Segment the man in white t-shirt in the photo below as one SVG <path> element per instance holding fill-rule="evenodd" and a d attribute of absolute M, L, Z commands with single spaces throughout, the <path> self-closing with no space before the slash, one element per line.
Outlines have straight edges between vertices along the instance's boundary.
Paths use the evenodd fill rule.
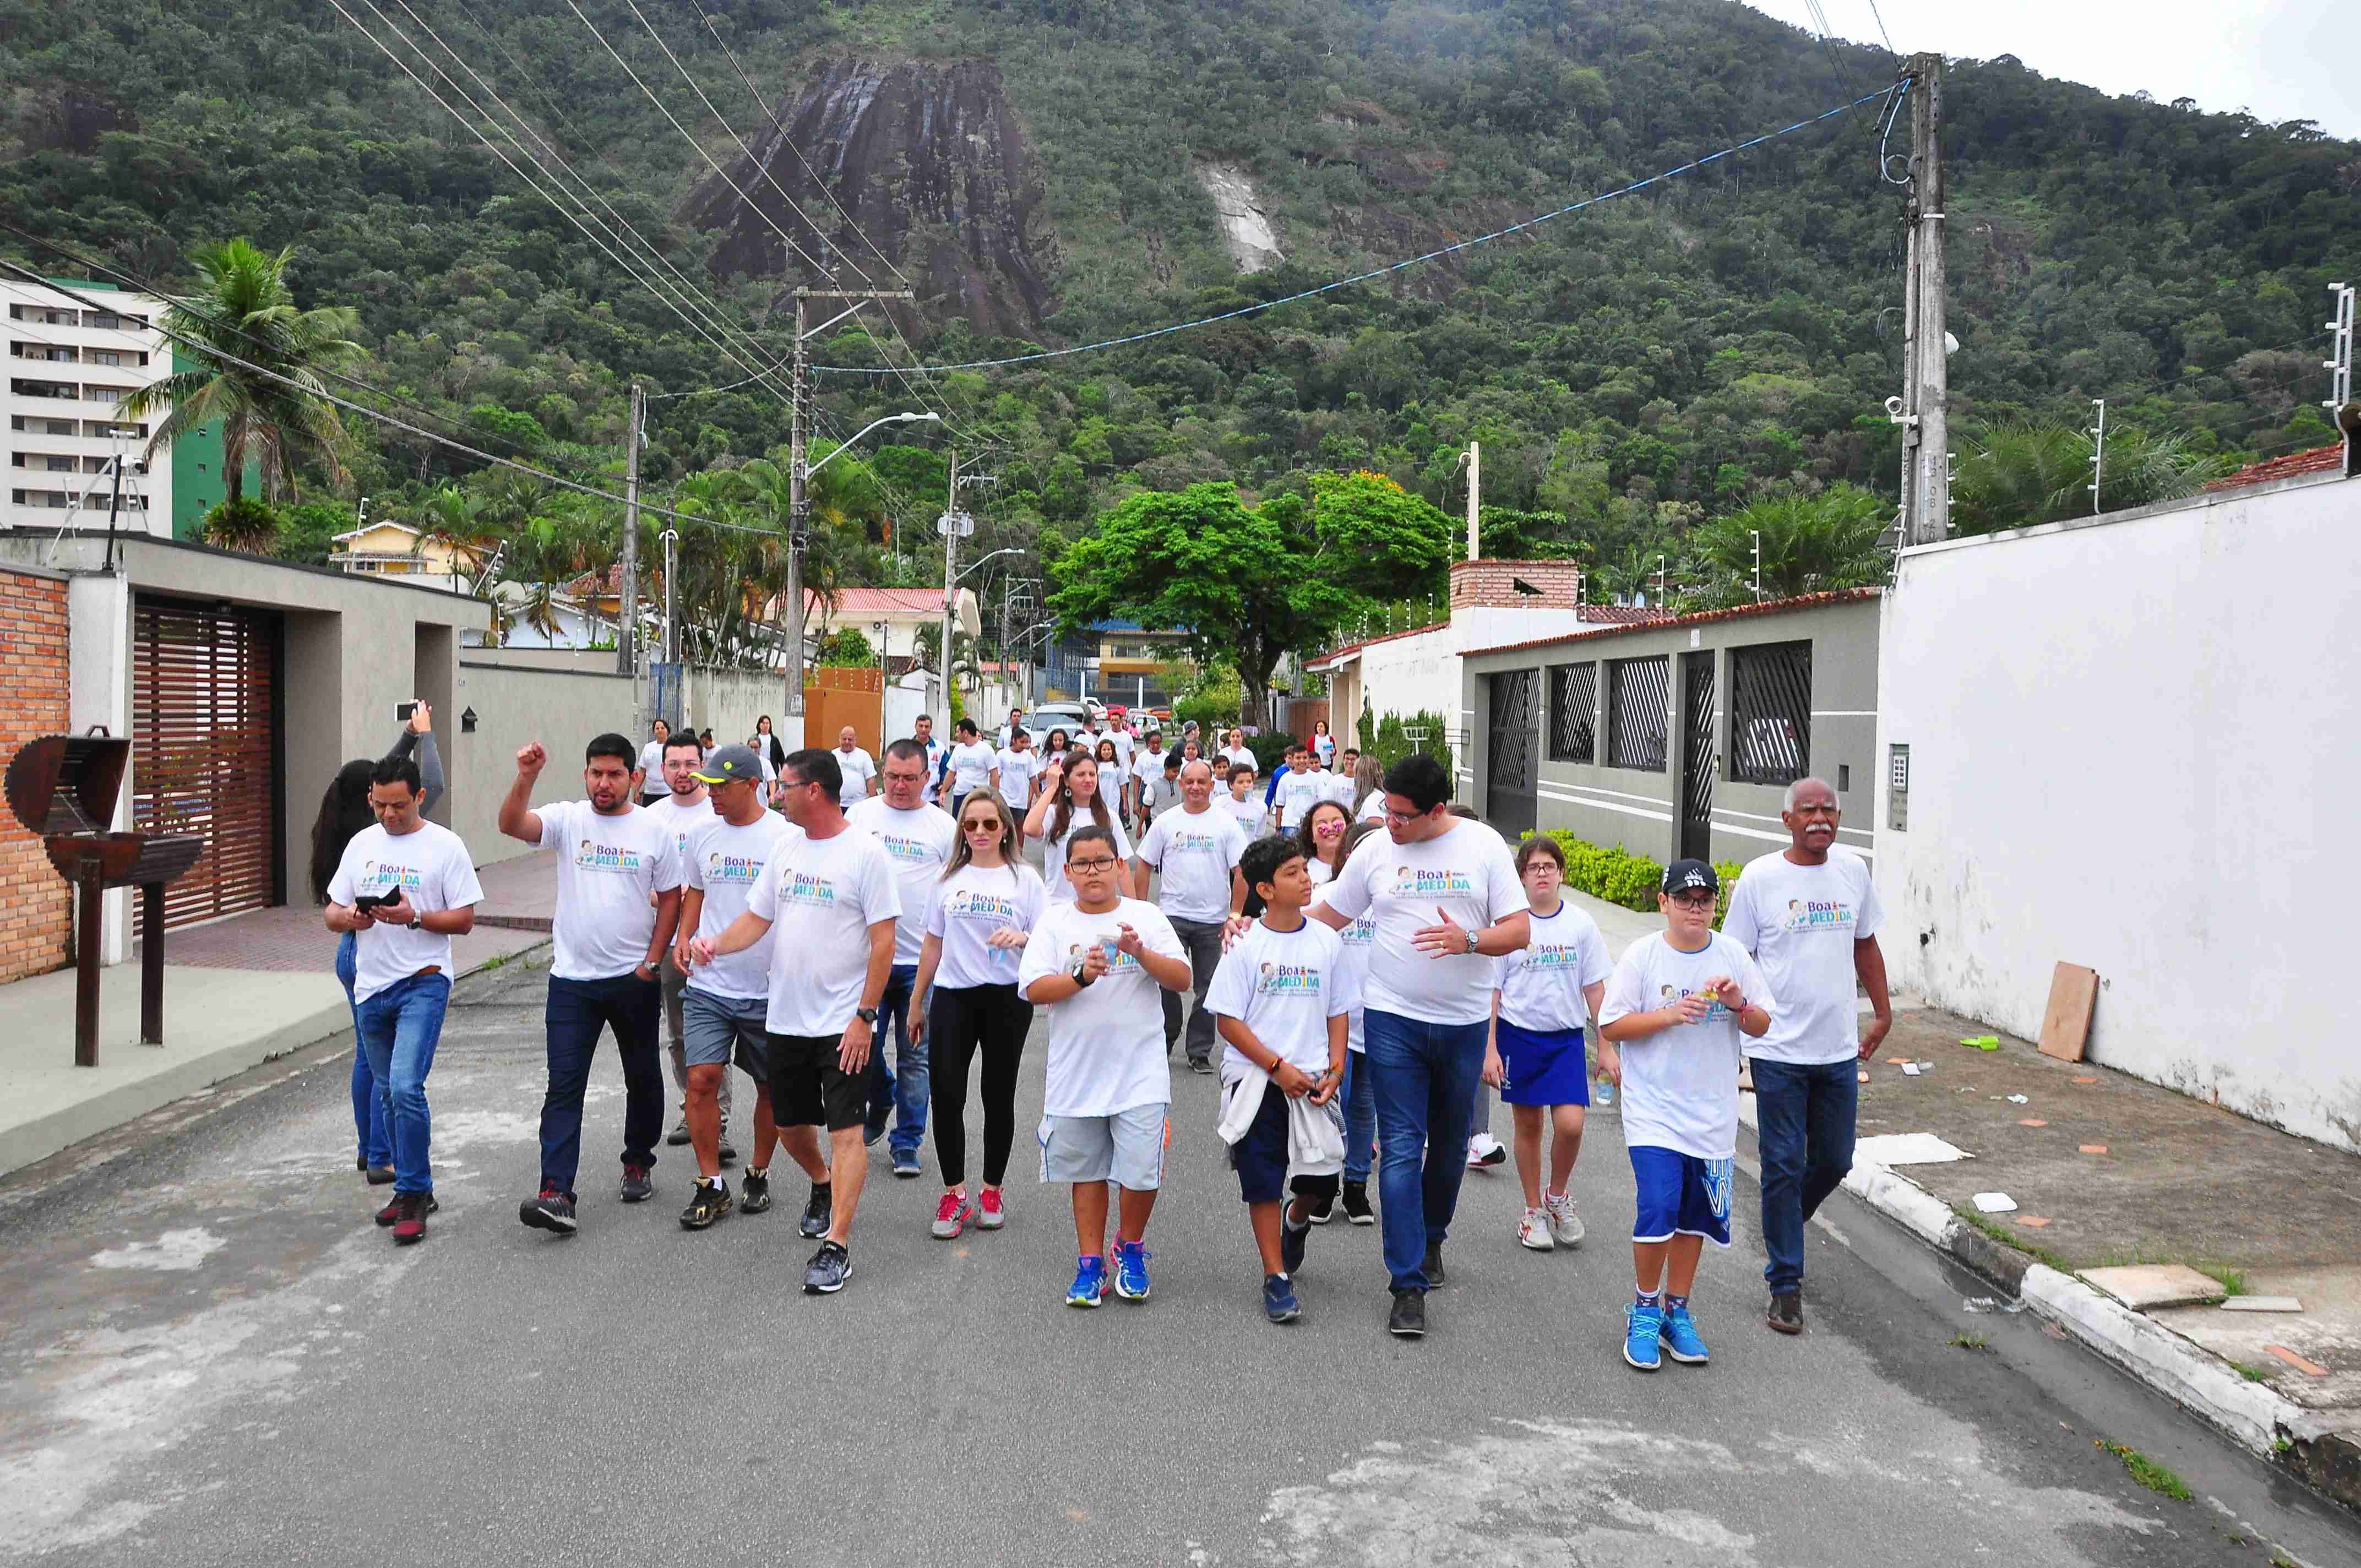
<path fill-rule="evenodd" d="M 1450 814 L 1450 779 L 1434 757 L 1417 752 L 1396 763 L 1386 774 L 1388 835 L 1362 841 L 1311 915 L 1338 931 L 1366 914 L 1378 922 L 1364 998 L 1365 1063 L 1372 1074 L 1378 1110 L 1383 1250 L 1393 1298 L 1388 1327 L 1397 1337 L 1416 1338 L 1425 1332 L 1424 1293 L 1442 1281 L 1441 1246 L 1456 1207 L 1474 1100 L 1488 1033 L 1496 959 L 1525 945 L 1529 936 L 1529 905 L 1507 846 L 1491 828 Z"/>
<path fill-rule="evenodd" d="M 849 821 L 880 841 L 895 868 L 901 905 L 893 967 L 880 1003 L 879 1038 L 872 1052 L 870 1097 L 863 1141 L 873 1146 L 885 1131 L 889 1113 L 894 1120 L 888 1152 L 895 1178 L 918 1177 L 929 1102 L 928 1057 L 922 1031 L 915 1036 L 908 1029 L 911 995 L 923 946 L 929 900 L 957 842 L 957 826 L 950 816 L 920 803 L 926 757 L 915 740 L 905 740 L 887 746 L 882 773 L 884 794 L 859 802 L 848 814 Z M 883 1035 L 890 1024 L 894 1053 L 889 1065 Z"/>
<path fill-rule="evenodd" d="M 1016 841 L 1017 851 L 1021 854 L 1023 844 L 1022 821 L 1030 806 L 1034 791 L 1033 782 L 1039 771 L 1039 757 L 1033 746 L 1030 734 L 1020 728 L 996 754 L 996 773 L 992 775 L 992 785 L 1001 793 L 1017 824 Z"/>
<path fill-rule="evenodd" d="M 1148 899 L 1151 872 L 1161 872 L 1159 905 L 1183 945 L 1191 964 L 1193 1003 L 1186 1036 L 1190 1066 L 1198 1074 L 1211 1074 L 1215 1025 L 1205 1001 L 1232 920 L 1241 920 L 1246 889 L 1237 869 L 1249 839 L 1233 817 L 1212 804 L 1213 776 L 1209 763 L 1194 759 L 1179 769 L 1180 806 L 1156 816 L 1136 849 L 1132 883 L 1133 897 Z M 1180 992 L 1162 992 L 1165 1045 L 1168 1055 L 1183 1036 Z"/>
<path fill-rule="evenodd" d="M 779 796 L 798 836 L 785 842 L 750 894 L 747 910 L 717 938 L 694 940 L 691 959 L 699 966 L 761 945 L 767 954 L 770 992 L 765 1022 L 774 1113 L 786 1147 L 814 1183 L 803 1229 L 822 1238 L 803 1278 L 806 1294 L 825 1296 L 840 1290 L 850 1276 L 849 1234 L 866 1173 L 867 1069 L 881 1003 L 894 963 L 900 900 L 892 861 L 875 838 L 851 825 L 839 805 L 843 784 L 832 751 L 807 749 L 792 753 L 780 772 Z M 823 1162 L 817 1128 L 829 1130 L 830 1159 Z"/>
<path fill-rule="evenodd" d="M 697 777 L 704 762 L 704 748 L 696 734 L 685 729 L 663 745 L 662 778 L 666 792 L 645 808 L 675 836 L 685 882 L 693 837 L 716 820 L 704 786 Z M 687 1119 L 687 1067 L 685 1049 L 684 994 L 687 977 L 675 961 L 677 932 L 675 944 L 666 949 L 661 977 L 666 1035 L 665 1052 L 678 1102 L 678 1119 L 665 1139 L 669 1146 L 684 1146 L 691 1142 Z M 738 1157 L 726 1138 L 730 1102 L 729 1081 L 725 1075 L 719 1087 L 721 1158 L 725 1166 Z"/>
<path fill-rule="evenodd" d="M 938 785 L 943 775 L 949 745 L 934 737 L 932 716 L 921 713 L 914 721 L 912 738 L 923 748 L 927 764 L 927 776 L 921 798 L 928 804 L 948 806 L 939 795 Z"/>
<path fill-rule="evenodd" d="M 1167 754 L 1159 730 L 1149 730 L 1128 762 L 1126 795 L 1131 817 L 1139 834 L 1144 834 L 1151 819 L 1156 784 L 1163 778 Z"/>
<path fill-rule="evenodd" d="M 834 754 L 842 782 L 840 804 L 844 810 L 873 794 L 877 770 L 874 761 L 858 744 L 855 728 L 848 725 L 840 728 L 838 746 Z"/>
<path fill-rule="evenodd" d="M 997 759 L 994 749 L 982 741 L 979 730 L 972 719 L 962 718 L 957 722 L 955 742 L 946 758 L 947 782 L 952 813 L 955 817 L 966 795 L 979 788 L 997 787 Z M 1017 816 L 1023 816 L 1024 806 L 1016 806 Z"/>
<path fill-rule="evenodd" d="M 327 890 L 325 922 L 330 931 L 357 933 L 353 991 L 358 1047 L 369 1064 L 394 1157 L 395 1191 L 376 1221 L 391 1228 L 396 1245 L 412 1245 L 425 1235 L 427 1216 L 437 1209 L 432 1181 L 429 1113 L 425 1089 L 448 1002 L 453 970 L 451 938 L 473 930 L 473 906 L 483 897 L 467 849 L 455 833 L 423 818 L 423 789 L 418 763 L 406 755 L 380 761 L 371 778 L 368 799 L 378 821 L 349 839 Z"/>
<path fill-rule="evenodd" d="M 1850 1168 L 1855 1134 L 1859 1062 L 1874 1055 L 1891 1027 L 1892 1009 L 1882 951 L 1876 938 L 1883 913 L 1868 865 L 1860 855 L 1835 843 L 1841 811 L 1835 790 L 1824 780 L 1809 776 L 1788 785 L 1782 814 L 1792 845 L 1749 862 L 1733 889 L 1721 933 L 1752 954 L 1781 1005 L 1767 1033 L 1745 1046 L 1757 1098 L 1763 1221 L 1770 1302 L 1765 1320 L 1774 1332 L 1801 1332 L 1805 1226 Z M 1867 993 L 1873 1017 L 1866 1029 L 1859 1025 L 1856 988 Z"/>
<path fill-rule="evenodd" d="M 542 1183 L 539 1194 L 519 1206 L 522 1223 L 567 1236 L 577 1230 L 576 1189 L 584 1102 L 593 1057 L 602 1032 L 614 1030 L 627 1092 L 620 1200 L 638 1203 L 651 1195 L 655 1146 L 663 1133 L 664 1071 L 660 1062 L 661 961 L 675 933 L 681 901 L 677 836 L 632 799 L 634 753 L 627 738 L 609 732 L 594 739 L 586 750 L 583 800 L 531 806 L 532 793 L 548 757 L 540 742 L 529 742 L 517 752 L 517 773 L 497 816 L 501 833 L 557 855 L 557 885 L 545 1021 L 549 1082 L 541 1115 Z"/>
<path fill-rule="evenodd" d="M 1026 729 L 1023 708 L 1011 708 L 1008 717 L 994 738 L 994 747 L 1010 745 L 1016 733 Z"/>

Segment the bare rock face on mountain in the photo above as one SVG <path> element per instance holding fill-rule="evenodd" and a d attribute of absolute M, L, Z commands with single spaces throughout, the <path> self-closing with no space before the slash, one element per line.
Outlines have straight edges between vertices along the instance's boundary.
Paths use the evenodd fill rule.
<path fill-rule="evenodd" d="M 858 268 L 882 287 L 900 286 L 854 225 L 905 273 L 928 317 L 963 316 L 981 332 L 1030 336 L 1053 305 L 1054 247 L 1037 221 L 1043 188 L 996 66 L 983 61 L 876 63 L 832 61 L 794 99 L 781 98 L 774 112 L 785 129 L 768 120 L 745 137 L 756 162 L 736 159 L 726 181 L 717 176 L 698 185 L 682 207 L 686 222 L 723 232 L 710 266 L 718 278 L 738 273 L 791 283 L 825 283 L 815 260 L 833 269 L 839 285 L 861 287 Z M 807 256 L 790 249 L 782 229 Z"/>

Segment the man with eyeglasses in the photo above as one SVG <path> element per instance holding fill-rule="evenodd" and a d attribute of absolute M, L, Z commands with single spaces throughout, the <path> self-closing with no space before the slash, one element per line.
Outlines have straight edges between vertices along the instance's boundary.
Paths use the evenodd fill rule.
<path fill-rule="evenodd" d="M 1785 1334 L 1801 1333 L 1805 1224 L 1841 1182 L 1851 1166 L 1858 1100 L 1858 1062 L 1874 1055 L 1891 1028 L 1892 1009 L 1883 953 L 1876 939 L 1883 912 L 1867 864 L 1858 853 L 1835 843 L 1841 813 L 1836 792 L 1825 780 L 1808 776 L 1788 785 L 1781 815 L 1792 844 L 1749 862 L 1733 890 L 1722 933 L 1752 954 L 1782 1005 L 1766 1034 L 1745 1044 L 1756 1093 L 1769 1328 Z M 1867 993 L 1873 1016 L 1865 1029 L 1858 1022 L 1857 990 Z"/>
<path fill-rule="evenodd" d="M 884 794 L 859 801 L 847 815 L 852 824 L 876 839 L 894 865 L 901 905 L 893 965 L 880 1004 L 880 1031 L 890 1021 L 894 1048 L 891 1065 L 882 1046 L 873 1050 L 865 1142 L 873 1146 L 884 1132 L 889 1113 L 895 1117 L 889 1147 L 894 1176 L 906 1179 L 918 1177 L 929 1099 L 928 1056 L 923 1033 L 909 1031 L 909 1004 L 923 946 L 928 908 L 935 886 L 957 843 L 957 827 L 951 817 L 923 803 L 928 764 L 925 750 L 916 740 L 898 740 L 886 748 L 882 773 Z"/>
<path fill-rule="evenodd" d="M 1366 839 L 1332 882 L 1326 899 L 1308 913 L 1340 932 L 1365 915 L 1374 918 L 1376 934 L 1364 992 L 1365 1060 L 1373 1082 L 1382 1156 L 1379 1173 L 1383 1250 L 1393 1297 L 1387 1327 L 1397 1337 L 1416 1338 L 1425 1333 L 1424 1294 L 1444 1280 L 1441 1252 L 1460 1190 L 1474 1095 L 1486 1047 L 1498 958 L 1527 945 L 1530 905 L 1506 843 L 1490 827 L 1449 813 L 1450 779 L 1436 758 L 1418 752 L 1394 764 L 1385 775 L 1387 837 Z"/>

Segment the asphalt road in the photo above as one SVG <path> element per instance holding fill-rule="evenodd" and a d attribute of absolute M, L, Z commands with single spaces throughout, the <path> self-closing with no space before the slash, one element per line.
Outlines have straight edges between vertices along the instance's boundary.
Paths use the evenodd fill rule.
<path fill-rule="evenodd" d="M 1575 1184 L 1592 1237 L 1578 1252 L 1532 1255 L 1516 1246 L 1513 1178 L 1470 1176 L 1424 1343 L 1388 1339 L 1377 1231 L 1335 1223 L 1313 1234 L 1299 1324 L 1264 1323 L 1249 1232 L 1212 1131 L 1213 1080 L 1179 1074 L 1170 1180 L 1152 1227 L 1154 1299 L 1079 1313 L 1060 1304 L 1073 1258 L 1065 1190 L 1037 1186 L 1019 1149 L 1005 1232 L 931 1240 L 934 1180 L 873 1179 L 854 1236 L 855 1278 L 839 1298 L 801 1295 L 800 1178 L 783 1174 L 774 1212 L 684 1233 L 688 1162 L 666 1149 L 653 1203 L 625 1209 L 611 1193 L 623 1096 L 611 1055 L 594 1074 L 580 1236 L 566 1242 L 519 1226 L 514 1205 L 536 1185 L 542 974 L 520 965 L 462 987 L 432 1080 L 440 1213 L 424 1245 L 398 1252 L 368 1219 L 383 1194 L 355 1173 L 343 1052 L 319 1047 L 0 1183 L 0 1561 L 65 1564 L 957 1563 L 1621 1564 L 2203 1564 L 2361 1562 L 2349 1521 L 2025 1320 L 1961 1313 L 1966 1282 L 1841 1196 L 1813 1239 L 1808 1334 L 1787 1341 L 1763 1329 L 1753 1187 L 1741 1181 L 1736 1247 L 1708 1257 L 1696 1300 L 1714 1364 L 1636 1376 L 1619 1358 L 1631 1190 L 1614 1114 L 1598 1113 Z M 2189 1478 L 2198 1497 L 2177 1502 L 2137 1486 L 2100 1439 L 2147 1452 Z M 1038 1113 L 1038 1049 L 1029 1060 L 1020 1128 Z"/>

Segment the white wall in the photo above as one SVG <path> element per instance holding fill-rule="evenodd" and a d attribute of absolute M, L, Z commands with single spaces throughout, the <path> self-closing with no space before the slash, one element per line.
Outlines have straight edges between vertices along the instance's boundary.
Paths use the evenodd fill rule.
<path fill-rule="evenodd" d="M 1475 776 L 1464 740 L 1473 729 L 1473 716 L 1463 707 L 1462 661 L 1466 651 L 1606 629 L 1578 620 L 1576 609 L 1477 607 L 1455 609 L 1447 627 L 1378 642 L 1360 653 L 1358 698 L 1366 696 L 1373 720 L 1380 723 L 1389 713 L 1405 716 L 1422 709 L 1443 715 L 1461 782 L 1471 786 Z M 1345 733 L 1359 716 L 1357 712 L 1332 715 L 1332 727 Z"/>
<path fill-rule="evenodd" d="M 120 738 L 131 735 L 129 642 L 130 603 L 128 576 L 119 573 L 79 575 L 68 580 L 69 646 L 69 726 L 72 734 L 84 734 L 94 725 L 104 725 L 109 735 Z M 130 956 L 132 889 L 121 888 L 102 894 L 102 963 L 112 965 L 125 961 Z M 128 829 L 133 792 L 127 776 L 110 828 L 118 830 Z"/>
<path fill-rule="evenodd" d="M 1907 552 L 1883 609 L 1877 883 L 1889 912 L 1884 948 L 1900 979 L 1940 1005 L 2030 1037 L 2037 1034 L 2055 963 L 2086 963 L 2103 976 L 2089 1052 L 2095 1060 L 2332 1145 L 2361 1151 L 2361 1053 L 2354 1049 L 2350 871 L 2343 861 L 2361 742 L 2361 482 L 2301 480 L 2102 519 Z M 1887 832 L 1891 745 L 1910 747 L 1907 830 Z"/>

